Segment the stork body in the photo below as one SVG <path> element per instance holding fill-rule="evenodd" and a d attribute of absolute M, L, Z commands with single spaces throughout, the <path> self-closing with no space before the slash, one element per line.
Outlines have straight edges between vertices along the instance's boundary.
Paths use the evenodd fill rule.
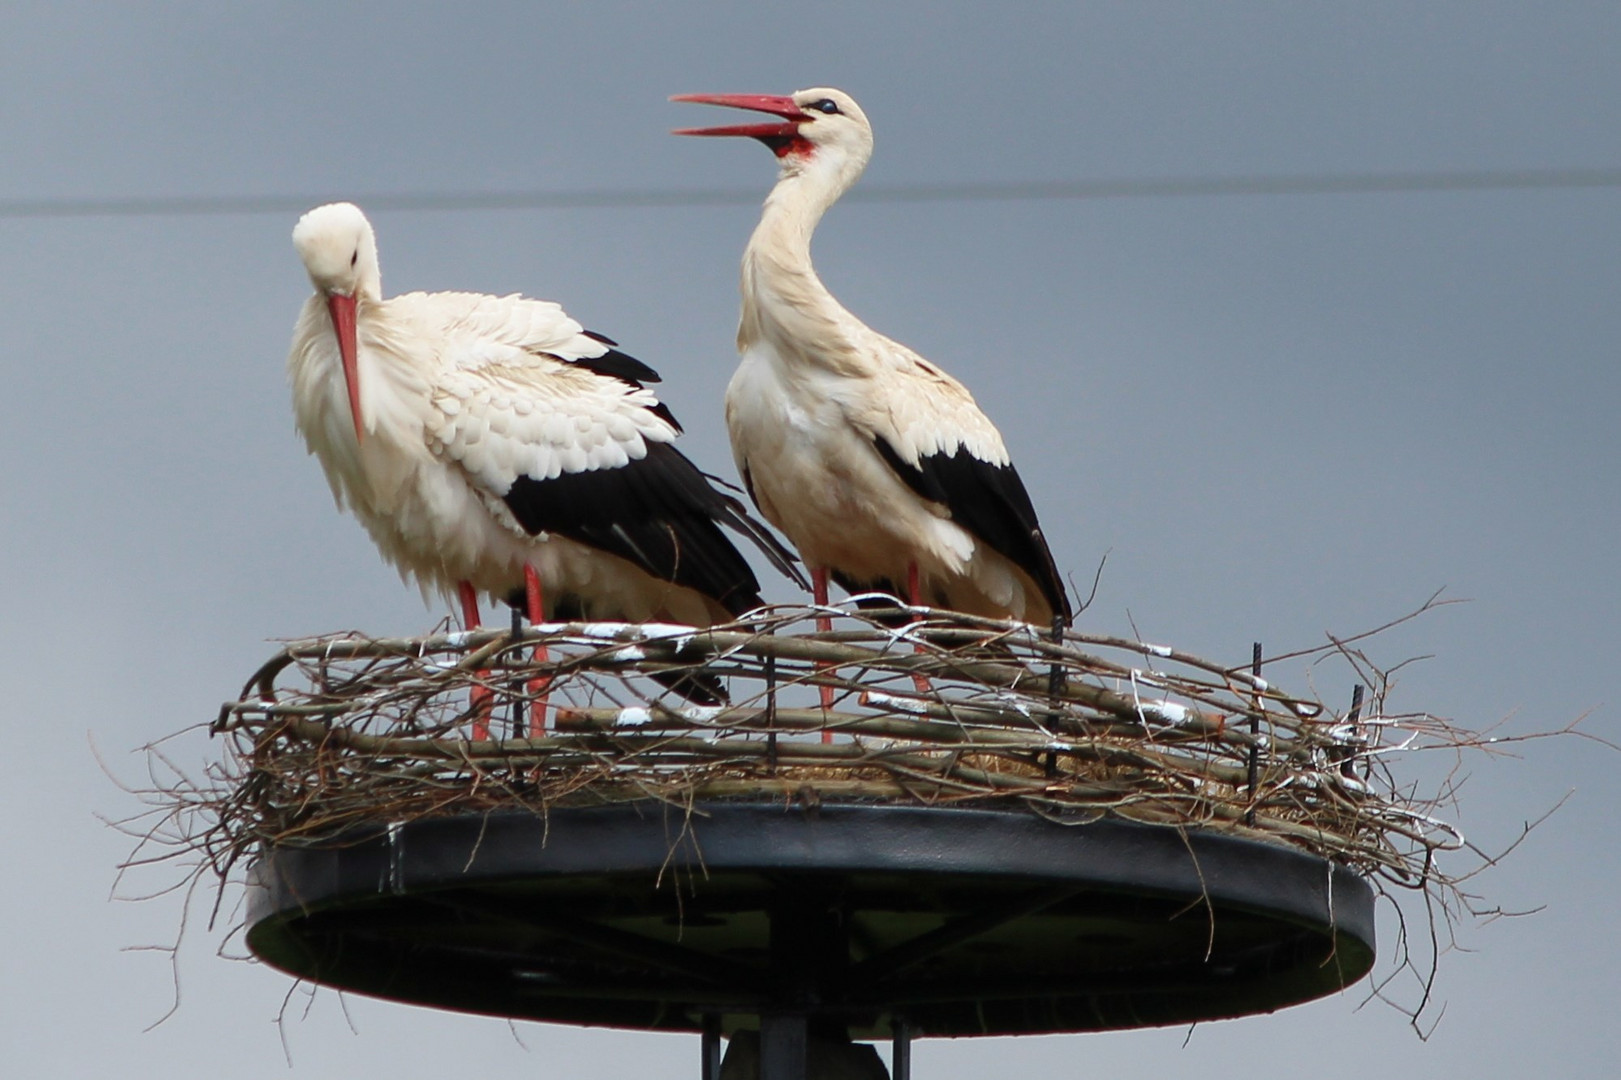
<path fill-rule="evenodd" d="M 738 468 L 761 513 L 794 543 L 819 583 L 829 574 L 849 591 L 874 589 L 970 613 L 1046 624 L 1072 618 L 1070 603 L 1029 499 L 999 433 L 962 384 L 908 348 L 874 331 L 845 309 L 822 284 L 813 267 L 809 241 L 822 215 L 861 174 L 872 151 L 871 129 L 854 100 L 834 89 L 811 89 L 786 97 L 743 95 L 684 95 L 674 100 L 744 107 L 779 115 L 783 122 L 685 130 L 681 134 L 753 136 L 779 156 L 780 174 L 743 256 L 738 346 L 742 361 L 726 392 L 726 419 Z"/>
<path fill-rule="evenodd" d="M 381 297 L 374 236 L 363 214 L 350 204 L 331 204 L 304 215 L 293 236 L 316 290 L 299 316 L 288 364 L 298 429 L 322 465 L 336 501 L 360 520 L 387 561 L 425 590 L 466 599 L 479 592 L 507 599 L 537 584 L 544 608 L 529 616 L 713 624 L 759 606 L 758 581 L 718 525 L 725 524 L 750 537 L 785 573 L 794 573 L 776 540 L 671 445 L 681 427 L 645 384 L 658 381 L 656 372 L 584 329 L 553 302 L 455 292 Z"/>

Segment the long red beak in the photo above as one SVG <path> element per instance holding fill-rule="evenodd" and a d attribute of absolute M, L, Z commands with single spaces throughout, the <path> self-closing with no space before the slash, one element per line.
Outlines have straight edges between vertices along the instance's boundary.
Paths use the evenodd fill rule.
<path fill-rule="evenodd" d="M 328 296 L 329 310 L 338 340 L 343 370 L 358 444 L 363 438 L 357 353 L 356 302 L 353 296 L 333 294 Z"/>
<path fill-rule="evenodd" d="M 746 124 L 699 128 L 675 129 L 672 134 L 710 136 L 744 136 L 762 139 L 777 139 L 792 138 L 798 135 L 800 123 L 810 119 L 791 97 L 774 95 L 742 94 L 685 94 L 672 96 L 669 101 L 706 104 L 746 109 L 773 114 L 785 118 L 787 122 L 781 123 Z"/>

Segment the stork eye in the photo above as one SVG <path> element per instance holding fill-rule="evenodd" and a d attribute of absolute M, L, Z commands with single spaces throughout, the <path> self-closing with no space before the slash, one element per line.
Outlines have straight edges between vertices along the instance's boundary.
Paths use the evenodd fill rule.
<path fill-rule="evenodd" d="M 831 99 L 823 98 L 806 106 L 807 109 L 815 110 L 827 115 L 835 115 L 840 114 L 840 110 L 837 104 Z"/>
<path fill-rule="evenodd" d="M 351 268 L 356 267 L 358 262 L 358 248 L 352 255 L 350 264 Z"/>

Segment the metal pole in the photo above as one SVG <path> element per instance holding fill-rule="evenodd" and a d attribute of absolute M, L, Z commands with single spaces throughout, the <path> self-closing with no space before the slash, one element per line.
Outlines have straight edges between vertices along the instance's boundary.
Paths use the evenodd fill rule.
<path fill-rule="evenodd" d="M 1057 729 L 1059 717 L 1058 696 L 1065 683 L 1063 666 L 1056 659 L 1050 664 L 1047 676 L 1047 688 L 1051 710 L 1049 722 Z M 1051 640 L 1055 645 L 1062 646 L 1064 641 L 1065 624 L 1061 613 L 1054 612 L 1051 628 Z M 1056 750 L 1049 750 L 1045 759 L 1045 775 L 1050 778 L 1055 777 L 1058 771 L 1058 758 Z"/>
<path fill-rule="evenodd" d="M 1255 817 L 1254 803 L 1257 798 L 1259 755 L 1259 745 L 1261 700 L 1259 690 L 1254 690 L 1254 699 L 1255 711 L 1251 714 L 1249 726 L 1250 732 L 1255 738 L 1249 749 L 1247 765 L 1247 785 L 1250 796 L 1251 806 L 1245 816 L 1245 823 L 1254 825 Z M 1262 665 L 1262 643 L 1253 642 L 1251 673 L 1255 678 L 1259 678 Z"/>
<path fill-rule="evenodd" d="M 1351 706 L 1346 719 L 1352 736 L 1360 734 L 1358 724 L 1363 703 L 1364 687 L 1360 682 L 1353 685 Z M 1354 751 L 1349 753 L 1341 763 L 1340 770 L 1343 776 L 1354 778 L 1355 772 L 1354 768 L 1355 757 Z"/>
<path fill-rule="evenodd" d="M 527 707 L 523 700 L 524 680 L 516 677 L 509 686 L 512 692 L 511 713 L 511 736 L 516 739 L 523 738 L 527 733 L 528 726 L 526 717 Z M 523 613 L 517 605 L 512 605 L 511 610 L 511 632 L 514 642 L 521 641 L 523 634 Z"/>
<path fill-rule="evenodd" d="M 719 1080 L 721 1061 L 721 1020 L 717 1014 L 704 1014 L 701 1040 L 701 1080 Z"/>
<path fill-rule="evenodd" d="M 778 740 L 776 726 L 777 687 L 775 654 L 769 654 L 765 660 L 766 708 L 765 724 L 768 730 L 767 741 L 767 760 L 769 766 L 774 772 L 777 766 Z"/>
<path fill-rule="evenodd" d="M 911 1026 L 903 1019 L 897 1017 L 892 1022 L 891 1080 L 910 1080 L 911 1070 Z"/>

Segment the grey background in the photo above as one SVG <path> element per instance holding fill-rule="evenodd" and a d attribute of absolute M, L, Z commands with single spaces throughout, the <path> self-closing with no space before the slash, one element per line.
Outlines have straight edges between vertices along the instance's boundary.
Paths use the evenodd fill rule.
<path fill-rule="evenodd" d="M 321 993 L 307 1009 L 277 972 L 215 957 L 223 936 L 194 919 L 179 957 L 180 1010 L 151 1032 L 173 994 L 163 954 L 120 951 L 173 938 L 181 901 L 113 902 L 108 890 L 129 843 L 95 819 L 137 809 L 101 769 L 138 785 L 145 742 L 206 720 L 280 637 L 350 628 L 417 633 L 440 617 L 382 566 L 356 523 L 340 517 L 292 431 L 282 362 L 306 283 L 287 237 L 303 200 L 426 192 L 768 190 L 774 163 L 756 144 L 670 139 L 669 127 L 722 122 L 720 112 L 664 103 L 668 93 L 844 87 L 874 119 L 878 149 L 864 186 L 1619 166 L 1621 10 L 1607 3 L 621 4 L 10 4 L 0 19 L 0 199 L 281 196 L 294 208 L 261 214 L 41 217 L 13 201 L 0 214 L 0 321 L 4 364 L 0 823 L 0 1057 L 8 1076 L 693 1076 L 697 1040 L 500 1023 Z M 1555 728 L 1590 710 L 1589 730 L 1615 738 L 1617 467 L 1618 191 L 1605 189 L 917 203 L 846 202 L 818 233 L 818 268 L 853 312 L 964 378 L 1005 433 L 1064 566 L 1083 582 L 1111 551 L 1088 629 L 1130 632 L 1240 662 L 1257 636 L 1275 651 L 1366 628 L 1413 608 L 1439 586 L 1468 599 L 1380 639 L 1376 659 L 1435 654 L 1403 673 L 1395 704 L 1522 732 Z M 1569 803 L 1502 866 L 1475 883 L 1490 900 L 1538 915 L 1463 926 L 1436 988 L 1446 1013 L 1427 1043 L 1361 989 L 1267 1018 L 1145 1033 L 919 1045 L 918 1076 L 1610 1076 L 1618 1056 L 1614 751 L 1566 738 L 1475 762 L 1454 819 L 1491 850 L 1571 791 Z M 412 212 L 375 209 L 386 290 L 461 288 L 551 297 L 662 371 L 692 457 L 730 474 L 718 402 L 735 361 L 736 261 L 756 215 L 748 202 L 714 207 Z M 1344 668 L 1281 665 L 1275 680 L 1345 700 Z M 213 749 L 195 736 L 175 750 L 193 768 Z M 1413 776 L 1433 781 L 1451 763 L 1416 761 Z"/>

